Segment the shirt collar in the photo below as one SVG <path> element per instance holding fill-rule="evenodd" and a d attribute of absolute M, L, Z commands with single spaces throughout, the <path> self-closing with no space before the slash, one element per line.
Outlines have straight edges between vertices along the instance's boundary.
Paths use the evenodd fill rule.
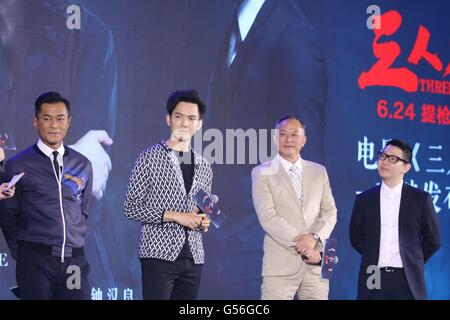
<path fill-rule="evenodd" d="M 244 41 L 252 26 L 255 20 L 258 13 L 266 0 L 244 0 L 240 6 L 238 16 L 239 25 L 239 29 L 241 36 L 242 41 Z"/>
<path fill-rule="evenodd" d="M 62 156 L 63 156 L 65 151 L 64 144 L 60 144 L 62 145 L 56 150 L 53 149 L 43 143 L 41 139 L 39 139 L 37 143 L 38 148 L 48 157 L 53 160 L 53 154 L 51 154 L 55 151 L 58 151 L 59 155 Z"/>
<path fill-rule="evenodd" d="M 282 157 L 281 155 L 277 154 L 277 156 L 285 171 L 289 173 L 289 172 L 293 165 L 296 166 L 302 173 L 302 159 L 300 155 L 298 159 L 294 164 L 293 164 Z"/>
<path fill-rule="evenodd" d="M 175 150 L 171 149 L 167 143 L 167 141 L 166 140 L 162 140 L 160 143 L 160 145 L 172 156 L 168 156 L 170 157 L 174 160 L 176 159 L 175 163 L 178 164 L 178 159 L 175 153 Z M 194 159 L 194 165 L 196 165 L 196 166 L 201 163 L 202 159 L 202 157 L 194 148 L 190 147 L 190 151 L 192 155 L 193 153 Z"/>
<path fill-rule="evenodd" d="M 381 185 L 381 189 L 383 193 L 395 196 L 401 194 L 403 185 L 403 181 L 396 186 L 392 188 L 388 186 L 382 181 Z"/>

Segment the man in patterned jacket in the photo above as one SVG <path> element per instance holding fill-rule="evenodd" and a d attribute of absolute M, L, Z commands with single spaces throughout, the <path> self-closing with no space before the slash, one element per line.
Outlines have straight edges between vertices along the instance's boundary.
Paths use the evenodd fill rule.
<path fill-rule="evenodd" d="M 202 126 L 202 119 L 206 108 L 195 89 L 187 91 L 177 91 L 171 94 L 167 102 L 167 112 L 166 121 L 171 130 L 170 138 L 148 148 L 140 154 L 132 171 L 124 205 L 125 217 L 142 222 L 139 254 L 142 270 L 143 299 L 178 299 L 189 300 L 196 299 L 200 282 L 201 268 L 204 261 L 204 254 L 201 231 L 207 232 L 210 222 L 205 214 L 200 213 L 192 197 L 201 189 L 210 195 L 212 180 L 212 171 L 209 163 L 199 154 L 190 148 L 191 138 Z"/>

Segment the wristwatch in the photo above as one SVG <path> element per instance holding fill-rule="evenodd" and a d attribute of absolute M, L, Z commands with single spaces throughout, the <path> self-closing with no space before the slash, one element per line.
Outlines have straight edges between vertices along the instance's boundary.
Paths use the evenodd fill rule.
<path fill-rule="evenodd" d="M 318 234 L 314 233 L 313 234 L 312 233 L 313 237 L 316 241 L 317 242 L 315 243 L 320 242 L 320 238 Z"/>

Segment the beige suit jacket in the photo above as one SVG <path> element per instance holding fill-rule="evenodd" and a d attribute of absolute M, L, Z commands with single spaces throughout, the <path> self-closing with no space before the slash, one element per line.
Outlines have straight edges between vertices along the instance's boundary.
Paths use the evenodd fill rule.
<path fill-rule="evenodd" d="M 255 167 L 252 171 L 252 193 L 254 206 L 260 223 L 265 232 L 264 243 L 264 252 L 262 272 L 262 276 L 284 276 L 296 274 L 301 267 L 305 267 L 300 254 L 296 251 L 294 238 L 300 234 L 317 233 L 322 242 L 329 237 L 336 223 L 337 211 L 330 186 L 327 172 L 324 166 L 313 162 L 302 160 L 303 202 L 303 209 L 298 199 L 289 176 L 280 162 L 278 156 L 275 159 Z M 313 272 L 319 274 L 320 266 L 311 266 Z"/>

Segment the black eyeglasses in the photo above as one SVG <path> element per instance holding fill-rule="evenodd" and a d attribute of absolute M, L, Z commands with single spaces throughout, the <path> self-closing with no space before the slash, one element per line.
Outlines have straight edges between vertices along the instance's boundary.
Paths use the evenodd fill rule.
<path fill-rule="evenodd" d="M 409 162 L 399 157 L 392 155 L 390 155 L 380 151 L 377 155 L 378 160 L 385 161 L 387 158 L 389 162 L 394 164 L 398 162 L 399 161 L 401 161 L 405 163 L 409 163 Z"/>

